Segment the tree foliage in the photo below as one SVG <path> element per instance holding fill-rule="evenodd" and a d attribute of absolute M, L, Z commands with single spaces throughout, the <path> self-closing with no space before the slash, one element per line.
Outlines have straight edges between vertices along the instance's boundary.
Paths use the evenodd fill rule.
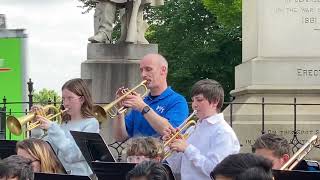
<path fill-rule="evenodd" d="M 33 93 L 33 101 L 42 105 L 44 105 L 48 104 L 48 100 L 49 101 L 53 102 L 55 97 L 57 102 L 61 102 L 61 98 L 58 94 L 58 93 L 53 90 L 49 90 L 45 88 L 43 88 L 43 89 L 37 92 L 37 91 Z"/>
<path fill-rule="evenodd" d="M 189 95 L 190 86 L 200 79 L 209 78 L 214 79 L 220 82 L 225 88 L 226 94 L 234 88 L 234 67 L 241 62 L 241 41 L 239 31 L 236 27 L 232 29 L 222 25 L 218 22 L 216 16 L 206 9 L 200 0 L 167 0 L 165 6 L 153 10 L 153 14 L 154 22 L 148 30 L 147 39 L 151 42 L 159 44 L 159 52 L 166 57 L 169 62 L 169 72 L 168 76 L 169 82 L 175 89 L 187 96 Z"/>
<path fill-rule="evenodd" d="M 159 46 L 159 53 L 165 56 L 169 63 L 168 82 L 176 90 L 186 96 L 189 96 L 190 87 L 197 81 L 201 79 L 208 78 L 214 79 L 220 82 L 224 88 L 227 95 L 234 87 L 234 70 L 235 66 L 241 63 L 241 0 L 166 0 L 164 6 L 152 8 L 149 7 L 145 8 L 145 18 L 151 26 L 146 33 L 146 37 L 150 43 L 157 43 Z M 78 0 L 84 2 L 89 0 Z M 119 35 L 119 28 L 116 30 Z M 91 7 L 89 3 L 86 7 Z"/>
<path fill-rule="evenodd" d="M 221 24 L 230 28 L 235 27 L 240 27 L 241 25 L 241 16 L 242 4 L 242 0 L 203 0 L 203 2 L 205 6 L 210 12 L 216 16 L 218 20 Z"/>

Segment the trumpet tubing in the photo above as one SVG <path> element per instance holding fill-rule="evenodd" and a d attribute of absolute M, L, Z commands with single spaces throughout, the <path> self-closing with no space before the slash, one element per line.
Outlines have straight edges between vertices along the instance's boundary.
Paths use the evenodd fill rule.
<path fill-rule="evenodd" d="M 315 147 L 319 145 L 320 145 L 320 138 L 316 135 L 314 135 L 290 158 L 280 169 L 281 170 L 290 170 L 294 169 L 297 164 Z"/>
<path fill-rule="evenodd" d="M 23 132 L 23 126 L 27 126 L 26 131 L 29 131 L 40 126 L 41 123 L 39 121 L 33 122 L 32 122 L 35 118 L 37 114 L 35 111 L 24 116 L 17 118 L 13 116 L 9 116 L 7 119 L 7 126 L 9 130 L 12 134 L 19 135 Z M 58 123 L 61 123 L 62 115 L 62 114 L 68 110 L 69 109 L 62 110 L 62 111 L 52 105 L 48 105 L 44 107 L 43 110 L 47 115 L 44 117 L 50 120 L 52 120 L 57 117 L 60 116 L 60 118 L 58 118 Z M 54 111 L 54 115 L 52 114 L 50 114 L 50 109 Z"/>
<path fill-rule="evenodd" d="M 102 122 L 107 120 L 107 116 L 110 116 L 108 117 L 113 118 L 117 116 L 117 114 L 121 114 L 127 111 L 128 108 L 122 106 L 120 107 L 117 105 L 129 95 L 136 91 L 138 88 L 142 87 L 144 88 L 144 92 L 142 96 L 143 97 L 148 93 L 147 88 L 145 84 L 146 84 L 147 80 L 145 80 L 133 88 L 129 90 L 130 89 L 124 89 L 122 92 L 123 95 L 118 98 L 112 102 L 104 106 L 96 105 L 94 105 L 93 110 L 94 113 L 99 122 Z"/>
<path fill-rule="evenodd" d="M 190 120 L 196 115 L 197 111 L 195 110 L 182 124 L 182 125 L 179 126 L 179 130 L 174 134 L 166 141 L 164 142 L 164 146 L 165 148 L 169 147 L 169 146 L 177 137 L 181 137 L 187 139 L 190 135 L 192 133 L 186 133 L 182 134 L 183 131 L 185 131 L 190 128 L 195 126 L 197 122 L 194 120 Z M 173 153 L 170 150 L 166 152 L 165 151 L 164 159 L 165 159 L 171 155 Z"/>

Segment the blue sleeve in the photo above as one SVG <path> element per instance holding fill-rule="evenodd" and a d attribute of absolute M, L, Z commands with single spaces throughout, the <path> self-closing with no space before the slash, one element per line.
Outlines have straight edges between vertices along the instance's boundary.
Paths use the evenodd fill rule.
<path fill-rule="evenodd" d="M 169 123 L 174 127 L 176 128 L 177 127 L 188 117 L 189 112 L 187 103 L 184 97 L 180 96 L 179 96 L 173 100 L 172 103 L 172 107 L 171 105 L 169 109 L 164 116 L 164 118 L 168 119 Z"/>
<path fill-rule="evenodd" d="M 126 114 L 125 120 L 125 124 L 127 132 L 130 138 L 131 137 L 133 136 L 133 132 L 134 126 L 133 127 L 134 123 L 133 125 L 134 121 L 134 117 L 133 119 L 134 115 L 134 110 L 131 110 L 127 116 Z"/>

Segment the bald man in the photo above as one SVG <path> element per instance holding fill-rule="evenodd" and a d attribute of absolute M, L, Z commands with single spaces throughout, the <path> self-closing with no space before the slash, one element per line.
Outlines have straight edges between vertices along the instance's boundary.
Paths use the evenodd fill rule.
<path fill-rule="evenodd" d="M 121 104 L 125 106 L 133 109 L 125 118 L 123 114 L 119 114 L 113 124 L 114 138 L 118 141 L 123 141 L 134 136 L 162 136 L 164 130 L 170 126 L 177 127 L 188 117 L 188 106 L 185 98 L 174 91 L 167 84 L 168 63 L 164 57 L 158 54 L 149 54 L 144 56 L 140 62 L 140 66 L 141 78 L 147 81 L 146 85 L 150 92 L 144 99 L 138 94 L 129 95 Z M 118 92 L 122 89 L 120 88 Z"/>

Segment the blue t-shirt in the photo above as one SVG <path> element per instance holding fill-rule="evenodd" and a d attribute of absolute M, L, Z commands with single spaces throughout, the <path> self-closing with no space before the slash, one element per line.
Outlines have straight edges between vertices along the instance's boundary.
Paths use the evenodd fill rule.
<path fill-rule="evenodd" d="M 154 98 L 150 94 L 144 98 L 144 102 L 150 106 L 156 113 L 165 118 L 166 118 L 173 127 L 178 127 L 187 117 L 189 112 L 187 103 L 185 98 L 171 89 L 169 86 L 162 94 Z M 137 136 L 160 136 L 151 126 L 146 119 L 142 116 L 141 112 L 136 110 L 132 110 L 125 118 L 126 129 L 130 137 Z"/>

